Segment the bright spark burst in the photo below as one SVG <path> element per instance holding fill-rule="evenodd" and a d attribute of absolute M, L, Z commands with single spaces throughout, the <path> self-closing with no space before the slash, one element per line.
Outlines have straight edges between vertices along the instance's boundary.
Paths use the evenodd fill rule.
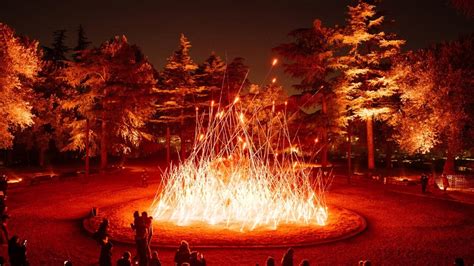
<path fill-rule="evenodd" d="M 187 225 L 193 222 L 203 222 L 213 225 L 222 225 L 226 227 L 243 231 L 253 230 L 258 227 L 277 229 L 279 224 L 312 224 L 325 225 L 328 218 L 328 209 L 325 202 L 325 193 L 327 184 L 323 180 L 321 172 L 314 177 L 311 170 L 304 167 L 304 162 L 297 156 L 298 148 L 292 142 L 287 124 L 285 112 L 275 114 L 273 103 L 270 122 L 264 125 L 257 119 L 259 110 L 248 111 L 240 107 L 238 97 L 233 104 L 221 110 L 218 106 L 216 112 L 213 108 L 197 117 L 195 142 L 193 151 L 185 161 L 178 165 L 172 165 L 163 175 L 163 189 L 159 190 L 152 206 L 153 217 L 157 220 L 170 221 L 180 225 Z"/>

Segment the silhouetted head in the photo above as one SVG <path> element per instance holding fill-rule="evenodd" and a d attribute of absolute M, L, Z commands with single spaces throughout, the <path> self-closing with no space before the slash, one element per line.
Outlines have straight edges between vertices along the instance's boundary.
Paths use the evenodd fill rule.
<path fill-rule="evenodd" d="M 147 218 L 148 218 L 148 215 L 146 211 L 145 211 L 143 212 L 142 213 L 142 217 Z"/>
<path fill-rule="evenodd" d="M 186 240 L 182 240 L 179 248 L 180 251 L 189 251 L 189 245 L 187 241 Z"/>
<path fill-rule="evenodd" d="M 269 256 L 266 261 L 266 266 L 275 266 L 275 259 L 273 257 Z"/>
<path fill-rule="evenodd" d="M 305 259 L 301 261 L 299 265 L 300 266 L 310 266 L 309 261 L 306 259 Z"/>
<path fill-rule="evenodd" d="M 139 215 L 139 211 L 135 211 L 133 215 L 135 217 L 133 218 L 137 218 L 141 215 Z"/>
<path fill-rule="evenodd" d="M 465 265 L 464 262 L 463 258 L 458 258 L 460 257 L 456 258 L 455 257 L 454 265 L 459 266 L 463 266 Z"/>
<path fill-rule="evenodd" d="M 129 251 L 125 251 L 123 255 L 123 258 L 128 259 L 132 258 L 131 257 L 131 253 Z"/>
<path fill-rule="evenodd" d="M 9 241 L 9 247 L 10 245 L 13 246 L 19 244 L 20 239 L 19 238 L 17 235 L 15 235 L 11 237 Z"/>
<path fill-rule="evenodd" d="M 159 257 L 158 256 L 158 252 L 156 251 L 155 250 L 152 254 L 152 259 L 158 259 Z"/>

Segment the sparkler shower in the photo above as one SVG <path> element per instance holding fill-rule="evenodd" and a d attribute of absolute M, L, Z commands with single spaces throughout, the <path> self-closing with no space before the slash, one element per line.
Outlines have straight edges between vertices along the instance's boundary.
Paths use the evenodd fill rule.
<path fill-rule="evenodd" d="M 199 114 L 196 107 L 196 132 L 194 146 L 190 156 L 179 165 L 172 165 L 163 175 L 163 189 L 158 192 L 152 205 L 153 218 L 160 221 L 168 221 L 181 225 L 187 225 L 193 222 L 202 222 L 213 225 L 244 231 L 254 230 L 256 228 L 267 228 L 276 229 L 279 224 L 316 224 L 324 226 L 328 218 L 328 209 L 325 202 L 325 193 L 328 182 L 324 180 L 322 174 L 312 175 L 312 171 L 304 166 L 303 160 L 297 156 L 298 148 L 294 145 L 288 129 L 286 111 L 275 112 L 275 104 L 269 108 L 257 107 L 253 108 L 236 98 L 232 104 L 224 108 L 215 107 L 213 102 L 208 112 Z"/>

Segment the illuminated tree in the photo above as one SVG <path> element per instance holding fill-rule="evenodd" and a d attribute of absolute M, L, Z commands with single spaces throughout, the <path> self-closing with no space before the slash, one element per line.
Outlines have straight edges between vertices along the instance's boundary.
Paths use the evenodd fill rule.
<path fill-rule="evenodd" d="M 20 38 L 16 36 L 13 30 L 4 24 L 0 23 L 0 148 L 9 148 L 12 146 L 14 135 L 11 133 L 17 129 L 22 129 L 33 124 L 33 116 L 31 112 L 31 103 L 28 97 L 32 92 L 31 85 L 34 81 L 40 68 L 40 56 L 38 50 L 38 43 L 24 38 Z"/>
<path fill-rule="evenodd" d="M 244 63 L 245 59 L 241 57 L 236 57 L 228 64 L 222 94 L 224 98 L 222 100 L 223 104 L 230 103 L 234 101 L 235 97 L 239 95 L 241 91 L 243 91 L 249 88 L 251 84 L 248 78 L 249 67 Z"/>
<path fill-rule="evenodd" d="M 261 144 L 270 139 L 275 139 L 277 138 L 270 137 L 269 134 L 277 133 L 277 130 L 270 131 L 271 127 L 278 125 L 278 120 L 283 118 L 286 112 L 285 107 L 287 103 L 288 97 L 281 86 L 276 84 L 270 84 L 262 87 L 255 84 L 251 84 L 248 91 L 242 92 L 239 98 L 239 106 L 243 106 L 242 111 L 247 120 L 246 123 L 250 128 L 251 131 L 256 133 L 254 142 Z"/>
<path fill-rule="evenodd" d="M 400 52 L 400 48 L 405 41 L 397 39 L 395 35 L 386 33 L 381 29 L 385 18 L 377 13 L 375 5 L 359 0 L 356 6 L 349 6 L 347 24 L 343 32 L 335 36 L 335 40 L 340 40 L 348 52 L 338 57 L 338 61 L 335 66 L 342 71 L 344 78 L 336 92 L 339 98 L 343 100 L 348 116 L 353 119 L 360 119 L 366 121 L 367 137 L 368 169 L 374 169 L 375 165 L 374 156 L 373 123 L 374 119 L 386 120 L 392 112 L 392 98 L 396 90 L 396 85 L 393 77 L 388 75 L 394 57 Z"/>
<path fill-rule="evenodd" d="M 208 88 L 208 92 L 211 99 L 218 103 L 221 99 L 221 90 L 223 86 L 224 81 L 224 77 L 226 73 L 226 65 L 224 61 L 218 56 L 214 52 L 196 69 L 196 81 L 198 86 L 203 86 Z"/>
<path fill-rule="evenodd" d="M 472 37 L 439 45 L 435 47 L 410 53 L 398 63 L 394 71 L 398 72 L 397 81 L 399 85 L 401 102 L 400 110 L 392 115 L 391 122 L 396 130 L 396 140 L 404 150 L 410 153 L 426 153 L 435 148 L 442 148 L 447 156 L 444 172 L 449 174 L 454 172 L 454 157 L 459 154 L 463 147 L 472 147 L 473 131 L 472 125 L 474 100 L 469 96 L 474 82 L 472 78 L 474 73 L 474 41 Z"/>
<path fill-rule="evenodd" d="M 333 92 L 333 86 L 338 76 L 333 66 L 334 62 L 334 54 L 338 47 L 338 43 L 333 37 L 339 30 L 335 29 L 324 27 L 320 20 L 315 20 L 312 28 L 305 28 L 292 31 L 289 36 L 293 38 L 293 42 L 280 45 L 274 49 L 276 52 L 286 59 L 287 63 L 284 64 L 285 72 L 289 74 L 294 78 L 301 79 L 300 83 L 294 86 L 301 94 L 293 96 L 301 109 L 299 113 L 300 122 L 302 126 L 301 134 L 306 136 L 306 142 L 315 140 L 315 146 L 322 144 L 321 153 L 321 160 L 323 167 L 327 165 L 328 141 L 328 131 L 334 135 L 340 133 L 343 124 L 337 107 L 336 98 Z"/>
<path fill-rule="evenodd" d="M 157 118 L 153 121 L 157 123 L 164 123 L 167 127 L 167 132 L 168 154 L 169 152 L 169 134 L 170 128 L 178 126 L 181 144 L 181 157 L 185 157 L 185 141 L 190 136 L 189 132 L 192 127 L 191 122 L 195 120 L 196 115 L 195 108 L 199 107 L 200 103 L 208 94 L 208 88 L 203 86 L 199 86 L 196 82 L 195 72 L 198 67 L 193 61 L 189 53 L 191 44 L 185 36 L 181 34 L 179 47 L 168 59 L 164 69 L 160 74 L 158 95 L 160 100 L 157 105 Z"/>
<path fill-rule="evenodd" d="M 150 136 L 143 130 L 146 122 L 154 113 L 155 109 L 154 104 L 153 89 L 156 82 L 152 65 L 148 61 L 137 46 L 129 44 L 123 35 L 104 43 L 100 47 L 82 51 L 79 62 L 70 62 L 68 67 L 63 70 L 63 77 L 73 89 L 70 90 L 70 99 L 65 100 L 62 105 L 65 109 L 75 111 L 75 116 L 70 119 L 68 125 L 71 131 L 69 143 L 63 150 L 84 150 L 88 136 L 90 138 L 91 154 L 100 147 L 101 168 L 105 168 L 107 164 L 107 156 L 109 151 L 118 154 L 127 155 L 132 148 L 138 146 L 142 139 Z"/>

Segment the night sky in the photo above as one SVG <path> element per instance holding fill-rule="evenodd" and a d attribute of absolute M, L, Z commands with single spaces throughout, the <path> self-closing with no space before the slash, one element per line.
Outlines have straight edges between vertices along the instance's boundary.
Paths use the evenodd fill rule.
<path fill-rule="evenodd" d="M 252 82 L 261 83 L 269 68 L 272 56 L 271 48 L 287 40 L 287 33 L 293 29 L 311 26 L 314 19 L 321 19 L 325 25 L 343 24 L 347 5 L 354 2 L 339 0 L 332 1 L 310 0 L 274 1 L 224 1 L 206 1 L 202 0 L 188 1 L 131 1 L 119 0 L 113 1 L 87 0 L 63 1 L 41 0 L 2 0 L 0 4 L 0 21 L 13 27 L 17 32 L 39 40 L 42 45 L 49 45 L 52 40 L 52 31 L 59 29 L 68 29 L 69 45 L 75 46 L 77 26 L 82 24 L 90 41 L 96 46 L 115 35 L 125 34 L 130 42 L 139 45 L 158 70 L 163 67 L 167 57 L 177 48 L 179 33 L 184 33 L 190 40 L 193 46 L 191 53 L 196 62 L 200 64 L 213 50 L 228 61 L 237 56 L 243 56 L 251 68 L 250 77 Z M 468 19 L 449 6 L 448 0 L 384 0 L 379 9 L 386 12 L 388 19 L 396 20 L 391 29 L 407 41 L 406 49 L 422 48 L 436 42 L 455 39 L 460 35 L 474 32 L 474 19 Z M 280 75 L 279 79 L 287 87 L 291 84 L 290 80 Z"/>

